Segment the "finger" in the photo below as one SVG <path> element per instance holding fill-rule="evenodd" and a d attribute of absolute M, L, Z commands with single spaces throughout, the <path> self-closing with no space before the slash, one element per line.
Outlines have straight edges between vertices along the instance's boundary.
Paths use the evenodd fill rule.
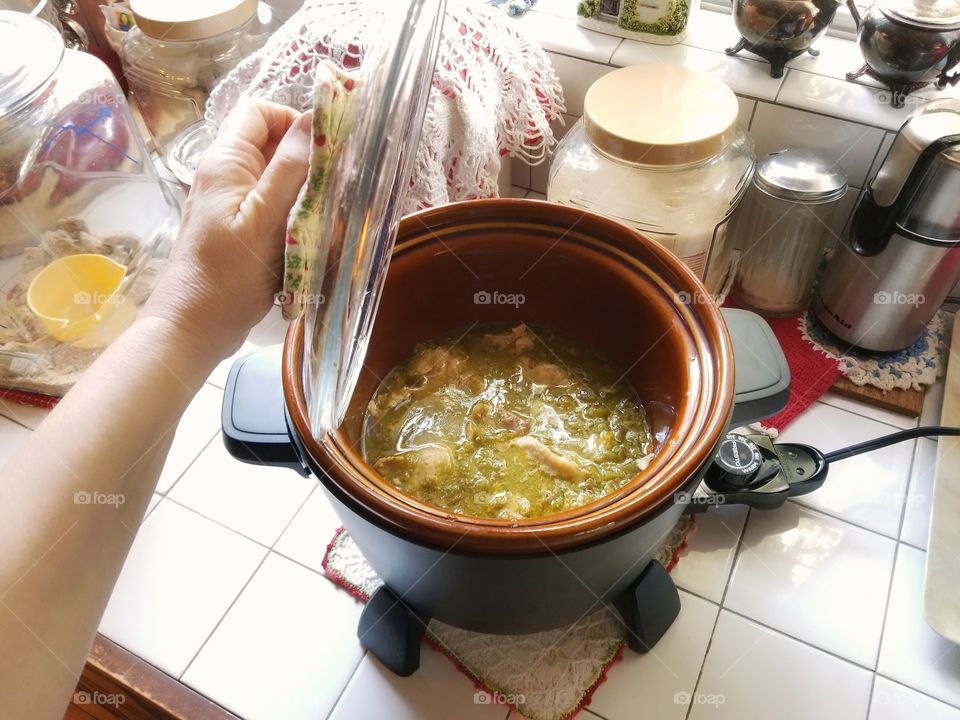
<path fill-rule="evenodd" d="M 307 176 L 311 143 L 312 112 L 307 112 L 300 115 L 287 131 L 278 145 L 263 173 L 249 197 L 253 206 L 252 210 L 267 227 L 280 223 L 285 223 L 287 217 Z"/>
<path fill-rule="evenodd" d="M 277 145 L 299 113 L 287 107 L 264 101 L 244 99 L 230 114 L 199 165 L 194 182 L 206 188 L 229 186 L 238 203 L 256 183 L 275 151 Z"/>
<path fill-rule="evenodd" d="M 298 117 L 298 112 L 286 106 L 262 100 L 245 99 L 228 115 L 212 147 L 241 145 L 247 143 L 260 150 L 270 149 L 271 153 Z"/>

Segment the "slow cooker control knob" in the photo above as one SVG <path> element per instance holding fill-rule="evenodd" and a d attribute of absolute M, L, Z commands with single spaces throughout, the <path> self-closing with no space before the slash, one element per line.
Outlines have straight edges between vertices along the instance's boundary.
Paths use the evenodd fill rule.
<path fill-rule="evenodd" d="M 729 432 L 721 442 L 711 464 L 704 477 L 707 484 L 714 490 L 718 490 L 746 487 L 756 482 L 758 473 L 764 462 L 764 458 L 758 445 L 743 435 Z"/>

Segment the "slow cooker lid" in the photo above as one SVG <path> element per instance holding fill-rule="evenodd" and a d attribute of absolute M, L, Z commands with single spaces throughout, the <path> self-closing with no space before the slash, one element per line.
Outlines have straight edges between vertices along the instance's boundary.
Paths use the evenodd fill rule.
<path fill-rule="evenodd" d="M 399 222 L 402 197 L 419 142 L 444 14 L 445 0 L 411 0 L 407 2 L 378 4 L 370 9 L 383 15 L 377 43 L 365 47 L 355 102 L 359 109 L 353 127 L 338 141 L 333 152 L 322 200 L 319 231 L 325 254 L 307 271 L 305 292 L 308 299 L 304 312 L 306 345 L 302 372 L 313 437 L 320 437 L 341 423 L 361 369 Z"/>

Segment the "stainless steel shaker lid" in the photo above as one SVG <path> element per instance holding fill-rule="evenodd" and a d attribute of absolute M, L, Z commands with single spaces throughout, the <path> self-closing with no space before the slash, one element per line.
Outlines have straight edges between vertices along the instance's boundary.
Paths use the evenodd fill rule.
<path fill-rule="evenodd" d="M 64 53 L 64 45 L 62 37 L 48 22 L 24 13 L 4 10 L 0 12 L 0 47 L 4 48 L 0 55 L 0 117 L 20 105 L 23 101 L 49 80 L 59 65 Z"/>
<path fill-rule="evenodd" d="M 757 188 L 774 197 L 805 203 L 820 203 L 832 201 L 843 196 L 847 188 L 847 174 L 830 159 L 814 151 L 802 149 L 786 149 L 768 154 L 758 164 L 753 180 Z"/>
<path fill-rule="evenodd" d="M 960 0 L 880 0 L 878 4 L 881 11 L 886 15 L 907 24 L 923 28 L 943 30 L 960 28 Z"/>

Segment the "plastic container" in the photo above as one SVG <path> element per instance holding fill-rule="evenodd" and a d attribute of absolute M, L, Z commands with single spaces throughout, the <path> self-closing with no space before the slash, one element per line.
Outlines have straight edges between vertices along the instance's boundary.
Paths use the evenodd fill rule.
<path fill-rule="evenodd" d="M 668 248 L 698 274 L 710 292 L 718 293 L 725 287 L 732 261 L 726 241 L 726 223 L 750 183 L 755 162 L 752 140 L 736 123 L 739 107 L 734 93 L 723 83 L 703 73 L 680 66 L 651 64 L 618 69 L 595 81 L 585 95 L 583 116 L 561 141 L 551 167 L 547 195 L 549 200 L 599 212 L 638 230 Z"/>
<path fill-rule="evenodd" d="M 124 38 L 121 54 L 123 69 L 155 147 L 180 181 L 191 184 L 200 157 L 210 143 L 202 121 L 206 101 L 216 84 L 245 58 L 263 45 L 277 25 L 270 5 L 254 0 L 131 0 L 129 4 L 137 25 Z"/>
<path fill-rule="evenodd" d="M 796 314 L 808 306 L 830 228 L 830 221 L 838 203 L 847 191 L 846 173 L 830 159 L 813 151 L 796 149 L 770 153 L 759 163 L 752 187 L 731 224 L 738 244 L 742 248 L 733 295 L 738 304 L 769 316 Z"/>
<path fill-rule="evenodd" d="M 62 37 L 48 23 L 21 13 L 0 12 L 0 77 L 5 78 L 0 90 L 0 371 L 0 386 L 60 396 L 119 331 L 118 318 L 128 324 L 151 290 L 156 275 L 169 250 L 179 222 L 179 208 L 159 178 L 137 130 L 123 94 L 107 67 L 90 55 L 64 48 Z M 80 255 L 103 257 L 78 264 L 73 271 L 36 285 L 30 302 L 34 279 L 62 259 Z M 116 278 L 115 266 L 122 267 L 122 277 Z M 76 283 L 68 288 L 65 277 Z"/>

